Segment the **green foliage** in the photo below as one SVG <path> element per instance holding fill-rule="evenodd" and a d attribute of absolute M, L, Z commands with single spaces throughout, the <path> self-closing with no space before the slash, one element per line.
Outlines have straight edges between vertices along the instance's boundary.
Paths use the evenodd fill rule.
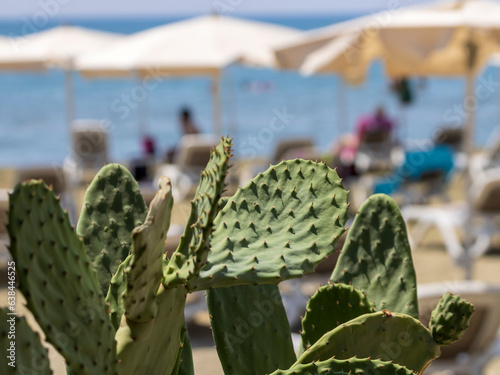
<path fill-rule="evenodd" d="M 146 218 L 147 208 L 137 183 L 128 170 L 119 164 L 109 164 L 102 168 L 93 180 L 86 192 L 82 209 L 76 230 L 78 235 L 82 239 L 87 253 L 97 273 L 102 292 L 106 296 L 111 278 L 116 272 L 118 267 L 130 253 L 132 242 L 130 234 L 134 228 L 142 224 Z"/>
<path fill-rule="evenodd" d="M 318 361 L 323 361 L 333 357 L 346 360 L 353 357 L 376 359 L 393 362 L 406 367 L 411 370 L 418 372 L 425 368 L 428 363 L 440 355 L 439 347 L 428 330 L 417 320 L 407 315 L 392 313 L 387 311 L 377 312 L 363 315 L 341 325 L 327 333 L 299 357 L 296 364 L 305 364 Z"/>
<path fill-rule="evenodd" d="M 352 226 L 329 285 L 322 287 L 310 300 L 303 322 L 301 353 L 298 361 L 292 348 L 290 329 L 276 283 L 313 271 L 320 262 L 335 251 L 336 242 L 345 230 L 348 208 L 347 195 L 336 173 L 324 164 L 301 160 L 285 161 L 260 174 L 232 197 L 221 199 L 232 146 L 231 140 L 223 138 L 212 154 L 191 206 L 191 212 L 180 244 L 170 260 L 165 257 L 164 248 L 173 203 L 168 179 L 160 180 L 160 189 L 147 211 L 137 185 L 128 171 L 119 165 L 105 165 L 89 187 L 76 233 L 51 189 L 38 180 L 19 184 L 10 197 L 9 218 L 10 251 L 15 261 L 20 290 L 50 343 L 65 357 L 69 374 L 131 374 L 190 375 L 194 373 L 190 344 L 184 318 L 184 309 L 187 292 L 206 289 L 214 336 L 222 365 L 226 374 L 408 374 L 425 369 L 439 354 L 439 345 L 446 345 L 460 338 L 467 326 L 474 307 L 456 296 L 446 295 L 433 313 L 429 331 L 417 321 L 416 281 L 404 223 L 395 202 L 384 196 L 374 196 L 363 205 Z M 47 364 L 47 353 L 24 319 L 18 319 L 19 367 L 30 370 L 33 363 Z M 0 343 L 8 345 L 4 318 L 0 330 Z M 50 374 L 50 368 L 42 367 L 40 372 Z M 29 357 L 34 350 L 40 355 Z"/>
<path fill-rule="evenodd" d="M 190 290 L 214 288 L 241 284 L 252 285 L 265 283 L 274 284 L 312 272 L 316 266 L 335 251 L 336 242 L 343 232 L 348 210 L 347 195 L 336 172 L 332 170 L 324 164 L 301 160 L 283 161 L 259 175 L 238 191 L 226 204 L 217 217 L 214 223 L 215 230 L 211 239 L 212 247 L 208 257 L 208 263 L 201 270 L 199 278 L 192 280 L 188 285 Z"/>
<path fill-rule="evenodd" d="M 469 325 L 470 320 L 474 311 L 474 306 L 469 302 L 456 295 L 449 292 L 448 291 L 440 300 L 437 307 L 433 310 L 429 324 L 432 335 L 437 343 L 440 345 L 451 345 L 462 337 Z"/>
<path fill-rule="evenodd" d="M 380 311 L 384 309 L 409 315 L 418 319 L 418 305 L 416 276 L 413 264 L 405 223 L 396 204 L 390 197 L 381 194 L 370 197 L 361 207 L 350 229 L 344 246 L 330 280 L 334 282 L 351 285 L 364 292 L 369 300 L 375 302 L 376 309 Z"/>
<path fill-rule="evenodd" d="M 12 315 L 10 310 L 3 307 L 0 311 L 0 342 L 1 346 L 4 351 L 0 357 L 0 367 L 5 375 L 26 374 L 31 374 L 48 375 L 52 374 L 49 361 L 47 349 L 42 346 L 39 335 L 32 330 L 24 317 L 19 317 Z"/>
<path fill-rule="evenodd" d="M 231 287 L 213 289 L 207 291 L 207 301 L 213 334 L 221 363 L 226 374 L 250 375 L 255 374 L 268 374 L 278 368 L 288 368 L 297 360 L 293 348 L 289 324 L 283 305 L 279 289 L 277 285 L 269 285 L 249 286 L 243 285 Z"/>
<path fill-rule="evenodd" d="M 370 313 L 375 311 L 375 307 L 369 302 L 364 294 L 353 287 L 342 284 L 331 284 L 320 287 L 316 293 L 311 297 L 306 308 L 306 313 L 302 321 L 302 330 L 301 334 L 302 338 L 299 354 L 301 354 L 308 348 L 319 340 L 324 334 L 341 325 L 364 314 Z"/>

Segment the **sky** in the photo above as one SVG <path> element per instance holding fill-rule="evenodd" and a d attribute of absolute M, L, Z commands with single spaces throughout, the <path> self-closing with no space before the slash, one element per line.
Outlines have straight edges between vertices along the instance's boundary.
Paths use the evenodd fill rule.
<path fill-rule="evenodd" d="M 100 16 L 106 17 L 163 16 L 169 16 L 214 13 L 231 13 L 235 15 L 253 14 L 258 15 L 272 15 L 315 14 L 319 15 L 341 13 L 366 13 L 390 7 L 394 8 L 429 2 L 429 0 L 355 0 L 351 1 L 335 0 L 0 0 L 0 18 L 34 18 L 48 16 L 52 18 Z"/>

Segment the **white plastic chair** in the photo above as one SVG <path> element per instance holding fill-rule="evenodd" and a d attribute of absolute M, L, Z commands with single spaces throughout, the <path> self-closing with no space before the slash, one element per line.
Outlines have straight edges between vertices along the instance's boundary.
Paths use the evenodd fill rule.
<path fill-rule="evenodd" d="M 437 226 L 449 255 L 458 263 L 476 258 L 484 254 L 490 247 L 495 235 L 500 233 L 500 167 L 484 171 L 475 175 L 473 185 L 470 187 L 471 191 L 470 198 L 473 202 L 470 206 L 465 203 L 458 203 L 436 206 L 420 206 L 416 205 L 403 207 L 401 211 L 406 222 L 416 222 L 417 225 L 411 234 L 412 247 L 416 248 L 425 234 L 432 226 Z M 464 231 L 471 231 L 474 241 L 467 249 L 462 245 L 459 234 Z"/>
<path fill-rule="evenodd" d="M 72 124 L 72 147 L 70 153 L 64 162 L 64 172 L 70 185 L 77 185 L 81 183 L 83 179 L 86 170 L 97 170 L 109 162 L 108 147 L 108 134 L 105 121 L 100 120 L 75 120 Z"/>
<path fill-rule="evenodd" d="M 161 176 L 166 176 L 172 181 L 172 193 L 175 200 L 182 200 L 191 195 L 198 184 L 200 179 L 201 173 L 205 168 L 209 160 L 211 150 L 219 143 L 220 138 L 214 135 L 198 134 L 193 135 L 185 135 L 180 139 L 174 159 L 174 164 L 166 164 L 159 167 L 156 171 L 154 179 L 155 187 L 157 186 L 157 182 Z"/>
<path fill-rule="evenodd" d="M 444 371 L 450 375 L 481 375 L 489 361 L 496 356 L 500 356 L 500 339 L 498 334 L 500 326 L 500 284 L 492 285 L 477 281 L 460 281 L 456 282 L 418 285 L 418 292 L 420 319 L 424 325 L 428 326 L 428 322 L 432 311 L 436 306 L 442 295 L 449 291 L 473 303 L 476 310 L 471 320 L 468 330 L 460 340 L 450 346 L 441 348 L 442 356 L 437 360 L 426 370 L 426 375 Z"/>

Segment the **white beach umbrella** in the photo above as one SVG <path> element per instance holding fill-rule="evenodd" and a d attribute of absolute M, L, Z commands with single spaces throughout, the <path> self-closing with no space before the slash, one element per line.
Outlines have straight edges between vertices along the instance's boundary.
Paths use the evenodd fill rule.
<path fill-rule="evenodd" d="M 0 41 L 0 70 L 17 71 L 43 71 L 53 67 L 64 69 L 65 75 L 67 120 L 69 125 L 74 118 L 75 110 L 74 104 L 73 61 L 81 54 L 106 46 L 119 40 L 123 35 L 93 30 L 74 26 L 61 26 L 16 38 L 7 38 L 7 45 Z"/>
<path fill-rule="evenodd" d="M 433 3 L 429 5 L 388 10 L 314 31 L 293 43 L 276 51 L 277 60 L 281 67 L 300 69 L 304 74 L 335 72 L 341 74 L 349 80 L 362 80 L 372 60 L 381 59 L 384 63 L 387 74 L 394 77 L 417 75 L 462 76 L 467 78 L 467 100 L 474 97 L 474 80 L 477 73 L 488 61 L 493 53 L 500 52 L 500 2 L 487 0 L 456 0 Z M 473 139 L 474 113 L 475 106 L 471 103 L 468 107 L 464 137 L 468 153 L 472 152 Z"/>
<path fill-rule="evenodd" d="M 213 78 L 214 98 L 214 131 L 218 135 L 221 131 L 220 92 L 219 84 L 221 73 L 226 66 L 236 62 L 266 67 L 276 66 L 272 48 L 279 44 L 286 43 L 296 38 L 301 33 L 294 29 L 261 22 L 251 21 L 224 16 L 210 15 L 164 25 L 134 34 L 109 48 L 86 55 L 76 60 L 75 66 L 83 75 L 89 78 L 138 75 L 143 77 L 164 75 L 177 76 L 208 75 Z"/>

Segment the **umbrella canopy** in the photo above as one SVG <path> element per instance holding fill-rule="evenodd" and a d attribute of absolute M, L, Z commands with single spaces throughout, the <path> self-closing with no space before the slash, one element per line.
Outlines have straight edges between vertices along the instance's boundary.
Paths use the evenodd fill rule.
<path fill-rule="evenodd" d="M 84 76 L 93 77 L 125 76 L 138 73 L 144 75 L 150 75 L 152 70 L 156 74 L 183 75 L 206 75 L 217 76 L 223 68 L 232 63 L 239 61 L 244 63 L 270 67 L 274 66 L 275 61 L 271 48 L 279 44 L 288 42 L 300 35 L 299 31 L 291 28 L 264 23 L 214 15 L 210 15 L 173 23 L 153 28 L 133 35 L 107 49 L 83 56 L 76 61 L 76 67 Z"/>
<path fill-rule="evenodd" d="M 72 62 L 79 54 L 91 52 L 91 50 L 101 48 L 119 40 L 123 35 L 93 30 L 74 26 L 60 26 L 45 31 L 11 39 L 8 47 L 1 48 L 2 44 L 0 44 L 0 70 L 44 70 L 50 67 L 57 67 L 65 69 L 71 69 Z"/>
<path fill-rule="evenodd" d="M 220 134 L 222 128 L 221 117 L 220 74 L 225 67 L 236 62 L 266 67 L 275 67 L 274 46 L 289 42 L 302 33 L 295 29 L 265 23 L 215 15 L 210 15 L 190 19 L 153 28 L 133 35 L 107 49 L 88 54 L 76 60 L 75 67 L 83 75 L 90 78 L 107 77 L 120 77 L 133 75 L 145 77 L 166 75 L 177 76 L 206 75 L 213 77 L 213 99 L 214 133 Z"/>
<path fill-rule="evenodd" d="M 119 40 L 123 35 L 93 30 L 74 26 L 61 26 L 21 37 L 8 39 L 6 43 L 0 39 L 0 70 L 17 71 L 44 71 L 52 67 L 65 69 L 66 113 L 68 128 L 75 117 L 75 103 L 73 77 L 72 73 L 74 60 L 79 54 L 86 53 L 94 49 L 103 47 Z"/>
<path fill-rule="evenodd" d="M 459 0 L 440 2 L 424 6 L 417 6 L 378 13 L 317 30 L 292 44 L 276 51 L 277 59 L 281 66 L 285 68 L 300 69 L 305 74 L 336 72 L 351 80 L 357 81 L 363 79 L 369 65 L 375 59 L 383 59 L 388 76 L 419 75 L 462 76 L 472 72 L 477 73 L 488 61 L 491 54 L 500 50 L 500 3 L 486 0 Z"/>

